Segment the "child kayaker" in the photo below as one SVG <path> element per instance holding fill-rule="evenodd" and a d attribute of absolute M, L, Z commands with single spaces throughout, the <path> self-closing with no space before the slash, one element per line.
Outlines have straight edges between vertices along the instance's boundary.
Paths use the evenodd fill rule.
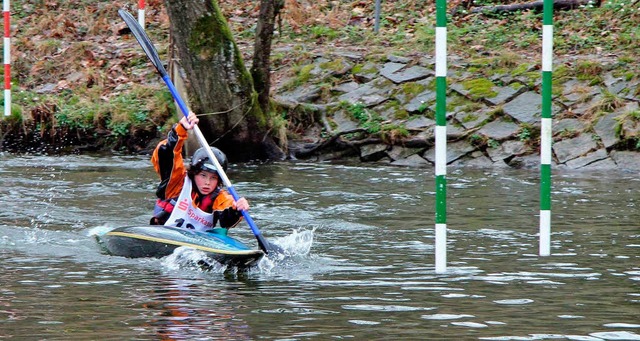
<path fill-rule="evenodd" d="M 188 171 L 185 167 L 182 155 L 182 148 L 190 130 L 198 123 L 198 119 L 194 114 L 190 114 L 188 119 L 184 116 L 177 125 L 173 126 L 166 139 L 160 142 L 154 150 L 151 161 L 161 180 L 156 192 L 158 198 L 150 225 L 164 225 L 204 231 L 212 229 L 217 225 L 224 228 L 231 228 L 238 224 L 242 218 L 241 210 L 249 210 L 249 204 L 245 198 L 241 198 L 236 202 L 230 194 L 225 190 L 215 165 L 209 158 L 205 148 L 200 148 L 194 153 Z M 225 172 L 228 164 L 226 154 L 214 147 L 210 148 Z"/>

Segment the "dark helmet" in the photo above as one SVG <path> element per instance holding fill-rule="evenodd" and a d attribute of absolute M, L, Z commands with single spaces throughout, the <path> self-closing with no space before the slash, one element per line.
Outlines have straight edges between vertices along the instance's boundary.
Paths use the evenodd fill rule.
<path fill-rule="evenodd" d="M 213 162 L 209 158 L 208 153 L 204 147 L 201 147 L 194 153 L 191 160 L 189 172 L 192 174 L 195 174 L 201 171 L 217 172 L 217 169 Z M 218 162 L 222 167 L 225 172 L 228 166 L 228 161 L 226 155 L 222 151 L 215 147 L 211 147 L 211 149 Z"/>

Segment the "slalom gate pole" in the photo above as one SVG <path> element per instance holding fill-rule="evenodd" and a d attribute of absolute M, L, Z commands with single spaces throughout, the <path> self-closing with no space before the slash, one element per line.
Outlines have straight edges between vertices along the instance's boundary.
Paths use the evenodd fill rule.
<path fill-rule="evenodd" d="M 3 46 L 4 52 L 3 56 L 4 64 L 4 116 L 11 116 L 11 66 L 10 43 L 10 0 L 3 0 L 4 35 Z"/>
<path fill-rule="evenodd" d="M 145 0 L 139 0 L 138 3 L 138 22 L 143 29 L 145 28 Z"/>
<path fill-rule="evenodd" d="M 446 95 L 447 85 L 446 81 L 447 71 L 447 48 L 446 43 L 447 37 L 446 18 L 447 4 L 446 0 L 436 0 L 436 31 L 435 42 L 436 110 L 435 143 L 435 183 L 436 187 L 435 236 L 435 273 L 446 273 L 446 259 L 447 253 L 446 246 L 446 234 L 447 230 L 446 221 L 446 167 L 447 163 L 446 146 L 447 142 L 446 125 Z"/>
<path fill-rule="evenodd" d="M 541 158 L 540 173 L 541 177 L 540 184 L 540 214 L 539 237 L 539 252 L 540 256 L 550 256 L 551 206 L 551 176 L 552 142 L 552 73 L 553 64 L 552 62 L 553 48 L 553 0 L 543 0 L 543 26 L 542 49 L 542 96 L 541 119 Z"/>
<path fill-rule="evenodd" d="M 435 268 L 436 274 L 446 272 L 446 164 L 446 90 L 447 86 L 446 81 L 447 70 L 446 43 L 447 34 L 446 21 L 446 0 L 436 0 L 436 42 L 435 46 L 436 72 L 436 119 L 435 136 L 436 148 L 435 171 L 436 193 L 435 254 Z M 550 256 L 551 209 L 551 172 L 552 150 L 552 74 L 553 64 L 552 60 L 553 52 L 553 0 L 544 0 L 543 5 L 542 70 L 541 142 L 540 193 L 539 256 Z"/>

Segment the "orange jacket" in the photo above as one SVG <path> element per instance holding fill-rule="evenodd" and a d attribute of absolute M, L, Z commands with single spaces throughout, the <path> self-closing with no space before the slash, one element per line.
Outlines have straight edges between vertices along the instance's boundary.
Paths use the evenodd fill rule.
<path fill-rule="evenodd" d="M 168 218 L 173 208 L 171 201 L 177 199 L 182 189 L 187 172 L 182 154 L 183 145 L 188 136 L 188 131 L 180 124 L 175 124 L 169 133 L 167 139 L 160 141 L 152 154 L 151 161 L 161 180 L 156 192 L 158 199 L 151 223 L 164 224 Z M 211 194 L 211 201 L 204 198 L 198 193 L 194 183 L 192 193 L 192 198 L 195 205 L 205 212 L 214 213 L 213 226 L 219 221 L 221 227 L 230 228 L 238 224 L 242 217 L 241 213 L 232 207 L 234 202 L 233 198 L 226 190 L 220 189 Z"/>

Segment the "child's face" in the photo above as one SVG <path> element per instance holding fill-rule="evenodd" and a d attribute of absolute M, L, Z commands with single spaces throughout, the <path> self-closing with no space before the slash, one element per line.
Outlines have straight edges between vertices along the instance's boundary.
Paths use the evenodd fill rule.
<path fill-rule="evenodd" d="M 213 192 L 216 188 L 218 184 L 218 177 L 217 173 L 213 173 L 205 171 L 201 171 L 194 176 L 194 180 L 197 187 L 200 193 L 207 195 Z"/>

